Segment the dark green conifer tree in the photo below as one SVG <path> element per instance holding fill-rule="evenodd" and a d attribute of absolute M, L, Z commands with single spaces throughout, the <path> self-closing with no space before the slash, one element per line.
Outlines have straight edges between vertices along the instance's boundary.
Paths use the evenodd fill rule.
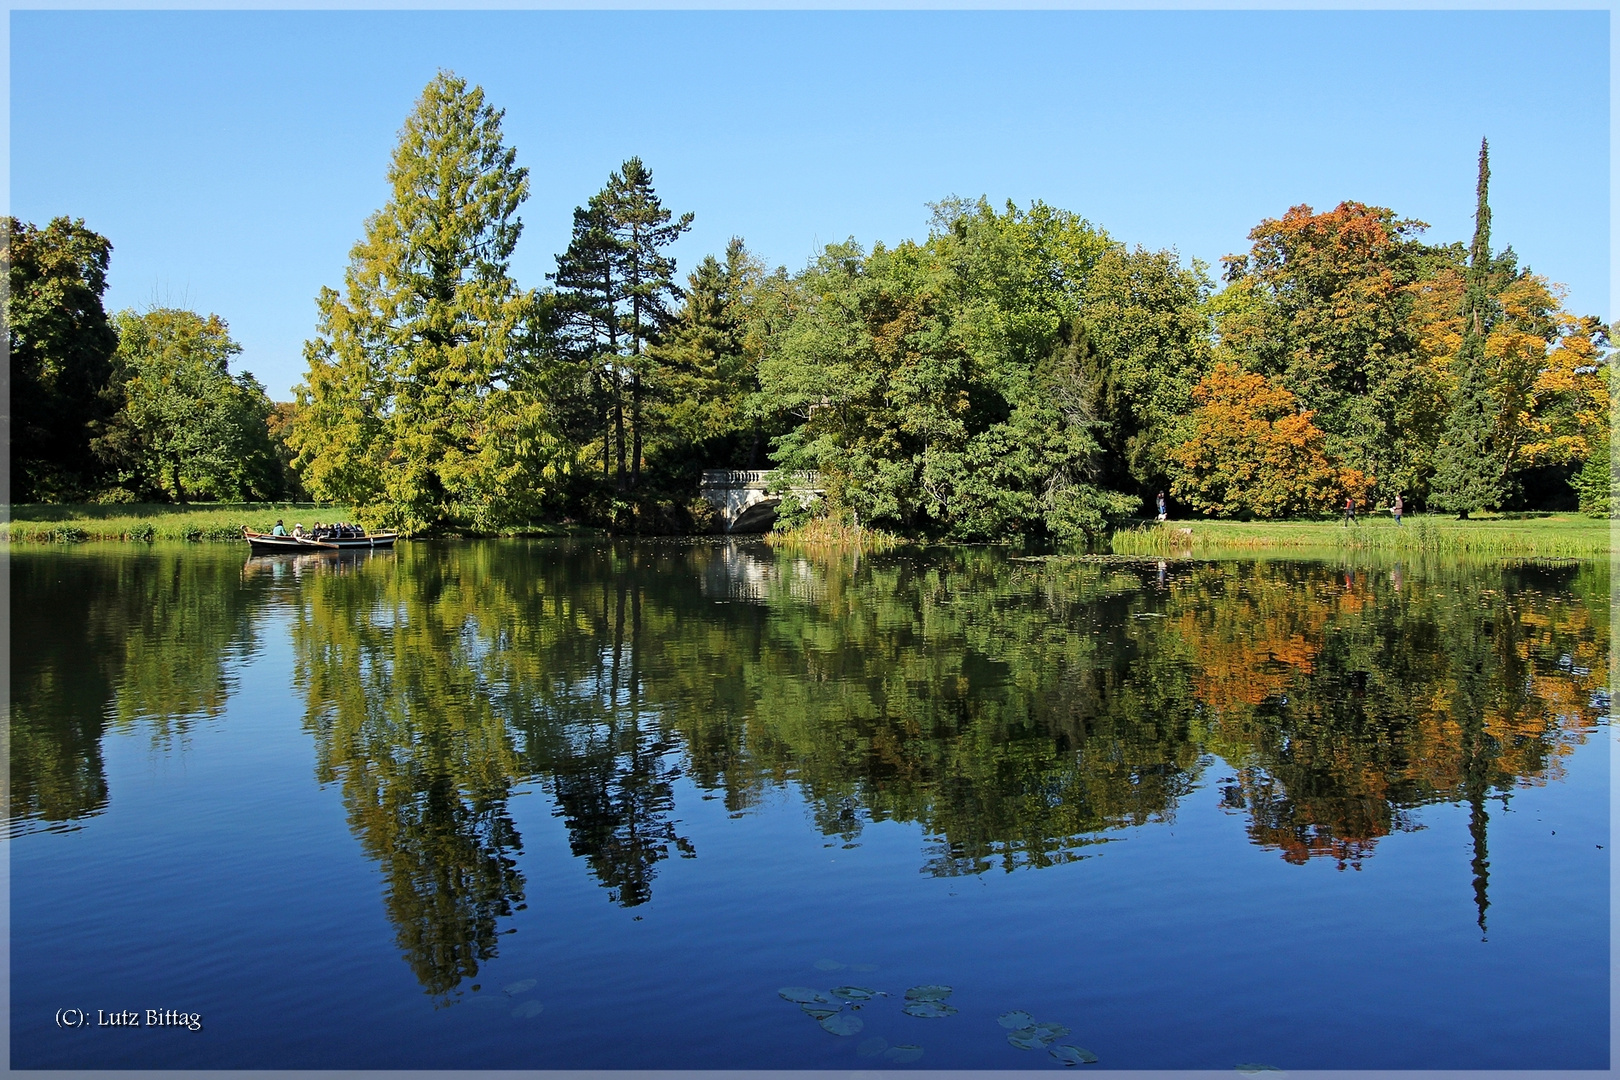
<path fill-rule="evenodd" d="M 631 427 L 633 444 L 630 459 L 630 489 L 638 487 L 642 463 L 644 438 L 643 409 L 649 345 L 657 342 L 676 318 L 671 305 L 683 297 L 674 280 L 676 262 L 662 252 L 692 225 L 693 214 L 689 212 L 672 221 L 672 213 L 662 205 L 652 186 L 652 174 L 637 157 L 630 158 L 610 181 L 614 226 L 619 241 L 627 305 L 624 328 L 631 355 L 628 364 L 632 416 Z"/>
<path fill-rule="evenodd" d="M 1488 143 L 1482 139 L 1477 186 L 1476 225 L 1465 282 L 1463 308 L 1464 323 L 1462 340 L 1455 366 L 1456 380 L 1446 421 L 1436 453 L 1436 469 L 1431 485 L 1430 503 L 1437 508 L 1456 512 L 1461 519 L 1473 511 L 1500 505 L 1508 494 L 1503 455 L 1492 439 L 1496 411 L 1491 398 L 1484 343 L 1496 316 L 1490 287 L 1491 275 Z"/>
<path fill-rule="evenodd" d="M 707 254 L 688 277 L 684 306 L 655 352 L 657 427 L 663 439 L 694 446 L 706 443 L 715 463 L 758 468 L 763 439 L 762 427 L 750 409 L 758 392 L 757 355 L 747 347 L 748 300 L 762 275 L 740 238 L 730 239 L 724 261 Z"/>
<path fill-rule="evenodd" d="M 651 172 L 638 157 L 632 157 L 610 176 L 607 186 L 576 212 L 574 234 L 568 250 L 558 257 L 558 270 L 554 275 L 567 337 L 605 385 L 612 410 L 617 484 L 621 490 L 635 490 L 640 477 L 645 433 L 642 414 L 650 356 L 648 349 L 674 321 L 673 303 L 681 300 L 682 292 L 674 283 L 675 261 L 662 252 L 692 225 L 691 212 L 673 220 L 653 189 Z M 629 392 L 629 457 L 626 463 L 625 392 Z"/>
<path fill-rule="evenodd" d="M 557 272 L 547 276 L 554 282 L 559 335 L 562 349 L 583 377 L 581 390 L 592 420 L 589 431 L 580 433 L 582 442 L 589 443 L 597 433 L 602 437 L 601 466 L 604 480 L 611 474 L 610 456 L 616 428 L 620 484 L 623 488 L 624 450 L 618 307 L 624 291 L 619 273 L 620 253 L 611 225 L 605 189 L 574 210 L 573 231 L 567 251 L 557 256 Z"/>

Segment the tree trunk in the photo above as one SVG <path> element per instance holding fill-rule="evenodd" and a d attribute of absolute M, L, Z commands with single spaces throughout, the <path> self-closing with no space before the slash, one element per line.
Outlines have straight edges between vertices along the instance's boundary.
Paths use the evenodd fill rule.
<path fill-rule="evenodd" d="M 633 369 L 631 376 L 632 408 L 632 436 L 633 442 L 630 469 L 630 488 L 635 491 L 639 486 L 642 446 L 641 407 L 642 390 L 640 366 L 643 332 L 641 317 L 641 297 L 639 289 L 639 257 L 632 264 L 630 275 L 632 290 L 632 321 L 631 325 Z M 635 238 L 638 252 L 640 239 L 638 234 Z"/>
<path fill-rule="evenodd" d="M 624 491 L 626 486 L 626 446 L 623 403 L 619 377 L 615 373 L 613 400 L 614 430 L 616 461 L 616 485 L 618 490 Z"/>
<path fill-rule="evenodd" d="M 611 440 L 610 431 L 611 426 L 603 379 L 600 371 L 592 372 L 597 403 L 600 405 L 600 417 L 602 425 L 603 444 L 601 454 L 601 461 L 604 483 L 610 478 L 610 468 L 609 449 Z"/>
<path fill-rule="evenodd" d="M 630 490 L 638 490 L 642 455 L 642 386 L 640 373 L 636 372 L 631 375 L 632 399 L 632 448 L 630 470 Z"/>

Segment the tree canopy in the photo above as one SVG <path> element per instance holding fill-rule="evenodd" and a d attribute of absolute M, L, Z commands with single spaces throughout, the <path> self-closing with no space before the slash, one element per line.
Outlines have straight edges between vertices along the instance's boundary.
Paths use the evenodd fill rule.
<path fill-rule="evenodd" d="M 91 446 L 116 406 L 108 390 L 117 336 L 102 305 L 112 245 L 80 220 L 57 217 L 42 229 L 6 216 L 0 223 L 8 283 L 5 311 L 10 363 L 12 502 L 59 501 L 82 496 L 96 487 L 103 470 Z"/>
<path fill-rule="evenodd" d="M 123 311 L 114 318 L 119 340 L 115 359 L 122 402 L 101 445 L 122 486 L 131 493 L 183 502 L 193 498 L 244 501 L 278 498 L 284 494 L 285 483 L 268 422 L 273 408 L 262 385 L 249 373 L 231 375 L 228 361 L 241 350 L 218 315 L 200 316 L 188 310 L 159 308 L 143 313 Z"/>
<path fill-rule="evenodd" d="M 502 112 L 485 103 L 483 91 L 446 71 L 429 83 L 403 128 L 387 174 L 392 198 L 365 224 L 365 235 L 352 249 L 343 292 L 321 290 L 317 335 L 305 348 L 309 369 L 290 436 L 305 483 L 316 497 L 351 502 L 376 522 L 416 531 L 438 527 L 487 527 L 522 513 L 535 501 L 537 485 L 555 472 L 557 455 L 544 394 L 533 379 L 523 339 L 533 331 L 539 307 L 535 294 L 518 288 L 508 264 L 522 228 L 516 211 L 528 194 L 527 171 L 501 139 Z"/>
<path fill-rule="evenodd" d="M 215 355 L 229 339 L 201 316 L 154 312 L 111 325 L 99 308 L 111 245 L 75 221 L 8 227 L 18 489 L 22 497 L 63 498 L 116 482 L 168 498 L 281 489 L 354 505 L 366 522 L 416 532 L 487 532 L 542 517 L 654 533 L 704 528 L 699 473 L 721 467 L 819 473 L 815 505 L 784 500 L 784 524 L 817 516 L 937 539 L 1067 541 L 1096 537 L 1170 493 L 1173 513 L 1268 517 L 1333 513 L 1347 498 L 1459 513 L 1530 506 L 1608 512 L 1609 326 L 1566 309 L 1562 287 L 1492 245 L 1488 145 L 1480 144 L 1472 242 L 1431 243 L 1424 222 L 1354 199 L 1322 211 L 1298 204 L 1252 228 L 1247 251 L 1224 257 L 1219 286 L 1200 261 L 1124 243 L 1077 213 L 1046 204 L 942 198 L 921 240 L 830 243 L 797 272 L 765 266 L 737 236 L 680 280 L 672 253 L 694 218 L 664 206 L 646 161 L 630 156 L 574 211 L 570 239 L 543 289 L 521 287 L 511 270 L 530 182 L 482 89 L 443 71 L 427 85 L 401 130 L 387 172 L 390 195 L 353 246 L 342 289 L 322 288 L 297 401 L 270 405 Z M 269 430 L 275 469 L 224 458 L 261 453 L 263 443 L 200 438 L 203 421 L 156 393 L 207 396 L 205 368 L 226 412 Z M 190 350 L 215 359 L 156 382 L 141 365 Z M 119 328 L 134 337 L 112 364 Z"/>

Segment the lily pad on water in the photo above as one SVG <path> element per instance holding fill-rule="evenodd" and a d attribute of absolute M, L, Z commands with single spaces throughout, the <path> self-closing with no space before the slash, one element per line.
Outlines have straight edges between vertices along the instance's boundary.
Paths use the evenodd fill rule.
<path fill-rule="evenodd" d="M 841 1013 L 820 1019 L 821 1027 L 834 1035 L 843 1036 L 852 1036 L 863 1029 L 864 1024 L 860 1017 L 847 1013 Z"/>
<path fill-rule="evenodd" d="M 923 1055 L 922 1047 L 912 1044 L 903 1044 L 891 1047 L 882 1055 L 887 1059 L 900 1063 L 908 1063 L 916 1061 Z"/>
<path fill-rule="evenodd" d="M 779 996 L 788 1001 L 799 1003 L 829 1003 L 831 999 L 821 992 L 807 987 L 785 987 L 778 990 Z"/>
<path fill-rule="evenodd" d="M 1090 1064 L 1098 1062 L 1097 1056 L 1086 1049 L 1070 1045 L 1063 1045 L 1051 1048 L 1050 1055 L 1070 1067 L 1076 1064 Z"/>
<path fill-rule="evenodd" d="M 883 1037 L 873 1037 L 862 1041 L 857 1048 L 858 1055 L 869 1058 L 880 1057 L 889 1046 Z"/>
<path fill-rule="evenodd" d="M 1035 1035 L 1045 1043 L 1049 1043 L 1070 1033 L 1070 1029 L 1060 1024 L 1046 1023 L 1038 1023 L 1031 1026 Z"/>
<path fill-rule="evenodd" d="M 846 965 L 840 962 L 829 959 L 822 959 L 815 962 L 813 966 L 818 970 L 825 971 L 831 971 L 842 970 Z"/>
<path fill-rule="evenodd" d="M 841 1003 L 833 1004 L 803 1003 L 800 1007 L 807 1014 L 819 1020 L 832 1016 L 840 1012 L 842 1007 Z"/>
<path fill-rule="evenodd" d="M 1035 1022 L 1031 1014 L 1021 1011 L 1011 1011 L 998 1016 L 998 1023 L 1003 1027 L 1009 1029 L 1019 1029 L 1033 1026 Z"/>
<path fill-rule="evenodd" d="M 1016 1048 L 1027 1050 L 1039 1049 L 1045 1046 L 1047 1042 L 1038 1036 L 1033 1027 L 1027 1027 L 1015 1031 L 1009 1032 L 1007 1036 L 1007 1041 Z"/>
<path fill-rule="evenodd" d="M 907 1015 L 919 1018 L 940 1018 L 955 1014 L 959 1011 L 953 1006 L 943 1002 L 934 1000 L 919 1000 L 908 1003 L 902 1010 Z"/>
<path fill-rule="evenodd" d="M 934 984 L 926 984 L 909 988 L 905 992 L 905 998 L 909 1001 L 917 1001 L 926 1000 L 941 1001 L 951 995 L 953 988 L 949 986 Z"/>
<path fill-rule="evenodd" d="M 516 996 L 534 988 L 538 984 L 536 979 L 531 978 L 507 984 L 503 989 L 506 994 L 512 996 Z"/>
<path fill-rule="evenodd" d="M 853 986 L 842 986 L 831 989 L 831 995 L 849 1002 L 862 1002 L 869 1001 L 880 995 L 882 992 L 863 987 Z"/>

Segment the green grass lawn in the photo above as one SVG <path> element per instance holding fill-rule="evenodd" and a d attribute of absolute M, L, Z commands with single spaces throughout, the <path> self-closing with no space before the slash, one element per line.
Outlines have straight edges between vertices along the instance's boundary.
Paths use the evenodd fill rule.
<path fill-rule="evenodd" d="M 244 527 L 268 533 L 279 516 L 290 530 L 296 521 L 310 528 L 317 520 L 325 522 L 354 520 L 352 508 L 304 503 L 245 503 L 237 504 L 106 504 L 18 505 L 11 507 L 11 522 L 0 524 L 5 539 L 15 543 L 56 543 L 114 540 L 137 541 L 180 540 L 240 540 Z"/>
<path fill-rule="evenodd" d="M 1274 551 L 1291 553 L 1364 551 L 1421 552 L 1443 555 L 1522 558 L 1599 557 L 1609 553 L 1611 521 L 1568 514 L 1482 515 L 1463 522 L 1450 515 L 1408 515 L 1398 527 L 1387 513 L 1363 518 L 1348 528 L 1339 521 L 1234 522 L 1219 521 L 1189 521 L 1149 522 L 1114 532 L 1111 549 L 1120 554 L 1209 556 Z"/>

